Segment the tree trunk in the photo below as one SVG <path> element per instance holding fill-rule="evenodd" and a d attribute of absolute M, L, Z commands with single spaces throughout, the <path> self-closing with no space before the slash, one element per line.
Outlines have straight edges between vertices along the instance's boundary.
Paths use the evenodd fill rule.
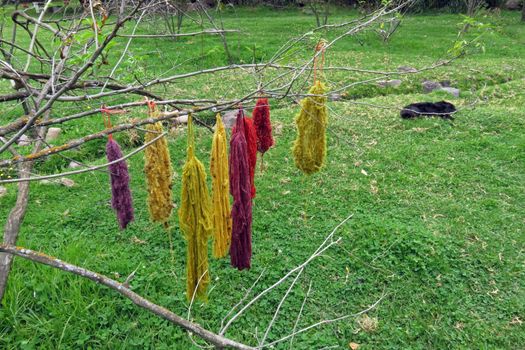
<path fill-rule="evenodd" d="M 20 182 L 18 185 L 18 191 L 16 204 L 11 211 L 5 226 L 3 244 L 15 245 L 17 240 L 20 227 L 25 215 L 28 203 L 30 182 Z M 0 303 L 3 298 L 7 284 L 8 277 L 11 267 L 13 256 L 6 253 L 0 253 Z M 32 166 L 32 162 L 20 163 L 19 176 L 22 177 L 30 177 L 30 173 Z"/>
<path fill-rule="evenodd" d="M 3 242 L 6 244 L 15 245 L 19 234 L 20 228 L 26 213 L 29 197 L 30 181 L 18 182 L 18 188 L 17 199 L 15 205 L 11 211 L 5 225 Z M 11 268 L 13 256 L 5 253 L 0 253 L 0 307 L 1 307 L 4 294 L 7 287 L 8 277 Z M 33 165 L 33 161 L 19 163 L 19 178 L 23 178 L 30 177 Z M 47 128 L 44 126 L 37 129 L 38 140 L 32 150 L 37 152 L 43 148 Z M 44 113 L 43 121 L 47 121 L 49 118 L 49 110 Z"/>
<path fill-rule="evenodd" d="M 323 25 L 327 25 L 328 21 L 328 17 L 330 12 L 330 0 L 325 0 L 325 7 L 324 12 L 325 10 L 324 16 Z"/>
<path fill-rule="evenodd" d="M 313 0 L 309 2 L 309 4 L 310 8 L 314 14 L 316 18 L 317 27 L 320 27 L 321 25 L 321 23 L 320 16 L 316 7 L 316 3 L 315 5 L 314 0 Z"/>

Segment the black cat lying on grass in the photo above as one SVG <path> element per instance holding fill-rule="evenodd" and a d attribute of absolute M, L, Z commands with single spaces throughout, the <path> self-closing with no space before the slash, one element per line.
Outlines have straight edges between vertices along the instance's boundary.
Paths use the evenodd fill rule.
<path fill-rule="evenodd" d="M 454 105 L 448 102 L 444 101 L 434 103 L 430 102 L 424 102 L 411 104 L 404 107 L 400 112 L 401 118 L 406 119 L 416 118 L 422 116 L 435 116 L 444 119 L 454 120 L 455 119 L 451 116 L 457 111 Z"/>

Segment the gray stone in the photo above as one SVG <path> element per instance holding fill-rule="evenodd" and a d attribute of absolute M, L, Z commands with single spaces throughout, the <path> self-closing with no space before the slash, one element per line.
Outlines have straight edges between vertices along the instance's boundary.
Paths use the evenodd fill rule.
<path fill-rule="evenodd" d="M 238 110 L 237 109 L 235 110 L 231 110 L 226 112 L 222 114 L 222 120 L 224 125 L 226 129 L 231 129 L 235 125 L 237 117 Z"/>
<path fill-rule="evenodd" d="M 82 164 L 79 163 L 74 161 L 71 161 L 68 166 L 70 168 L 77 168 L 82 167 Z"/>
<path fill-rule="evenodd" d="M 73 187 L 75 184 L 76 183 L 72 180 L 67 178 L 60 178 L 60 180 L 58 181 L 60 184 L 65 186 L 69 188 Z"/>
<path fill-rule="evenodd" d="M 0 186 L 0 197 L 2 197 L 7 194 L 7 188 L 2 186 Z"/>
<path fill-rule="evenodd" d="M 408 66 L 402 66 L 398 67 L 398 69 L 399 72 L 410 73 L 416 73 L 418 70 L 415 68 Z"/>
<path fill-rule="evenodd" d="M 184 115 L 173 119 L 173 124 L 176 125 L 187 124 L 188 120 L 188 115 Z"/>
<path fill-rule="evenodd" d="M 400 86 L 402 82 L 402 80 L 396 79 L 392 80 L 388 80 L 378 81 L 377 84 L 381 87 L 394 87 L 396 88 Z"/>
<path fill-rule="evenodd" d="M 443 87 L 439 90 L 447 92 L 451 94 L 455 97 L 459 97 L 460 94 L 460 90 L 456 88 L 450 87 Z"/>
<path fill-rule="evenodd" d="M 451 82 L 448 80 L 444 80 L 446 81 L 440 81 L 441 86 L 444 87 L 451 87 Z"/>
<path fill-rule="evenodd" d="M 48 129 L 45 139 L 47 143 L 54 140 L 58 138 L 61 132 L 61 129 L 59 128 L 53 127 Z"/>
<path fill-rule="evenodd" d="M 427 80 L 422 83 L 422 86 L 425 93 L 427 93 L 431 92 L 435 90 L 438 90 L 442 88 L 442 85 L 438 82 L 431 81 Z"/>
<path fill-rule="evenodd" d="M 329 95 L 328 98 L 329 101 L 338 101 L 342 100 L 342 95 L 340 94 L 333 93 Z"/>
<path fill-rule="evenodd" d="M 18 145 L 22 146 L 26 146 L 31 144 L 32 140 L 31 138 L 26 135 L 22 135 L 17 141 Z"/>
<path fill-rule="evenodd" d="M 522 4 L 520 0 L 507 0 L 505 3 L 505 8 L 509 10 L 521 10 L 522 8 Z"/>

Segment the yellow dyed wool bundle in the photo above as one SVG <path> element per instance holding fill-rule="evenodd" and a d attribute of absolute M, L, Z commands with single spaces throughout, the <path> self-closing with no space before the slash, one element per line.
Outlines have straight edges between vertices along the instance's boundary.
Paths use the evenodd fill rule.
<path fill-rule="evenodd" d="M 298 134 L 293 147 L 293 153 L 296 166 L 302 171 L 307 174 L 311 174 L 320 170 L 324 163 L 326 152 L 326 129 L 328 117 L 326 104 L 327 98 L 324 96 L 308 96 L 301 101 L 301 110 L 296 119 Z M 308 93 L 312 95 L 324 95 L 326 90 L 325 85 L 317 80 Z"/>
<path fill-rule="evenodd" d="M 215 131 L 213 136 L 210 165 L 210 170 L 212 178 L 212 193 L 214 234 L 213 257 L 217 258 L 221 258 L 227 255 L 231 239 L 232 225 L 231 211 L 229 193 L 229 178 L 228 167 L 227 144 L 226 134 L 220 114 L 217 114 L 216 119 Z"/>
<path fill-rule="evenodd" d="M 160 222 L 166 225 L 171 215 L 173 206 L 172 203 L 172 183 L 173 171 L 166 136 L 159 139 L 145 149 L 145 171 L 147 183 L 148 197 L 148 207 L 151 219 L 156 222 Z M 146 129 L 145 142 L 150 142 L 164 132 L 163 128 L 160 122 L 148 125 Z"/>
<path fill-rule="evenodd" d="M 195 157 L 194 150 L 194 138 L 191 114 L 188 118 L 188 140 L 187 159 L 183 168 L 182 179 L 181 204 L 178 212 L 180 225 L 187 243 L 187 295 L 188 299 L 192 299 L 194 293 L 198 299 L 206 299 L 206 292 L 210 279 L 208 268 L 208 239 L 212 232 L 212 219 L 211 200 L 207 189 L 205 168 L 201 162 Z"/>

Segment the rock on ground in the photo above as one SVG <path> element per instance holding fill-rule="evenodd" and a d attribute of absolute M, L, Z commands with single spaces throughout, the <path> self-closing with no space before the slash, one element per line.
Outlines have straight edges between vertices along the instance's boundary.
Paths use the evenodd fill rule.
<path fill-rule="evenodd" d="M 25 135 L 23 135 L 17 140 L 18 145 L 22 146 L 26 146 L 31 144 L 32 140 L 29 136 Z"/>
<path fill-rule="evenodd" d="M 82 167 L 82 164 L 79 163 L 75 161 L 71 161 L 68 166 L 70 168 L 77 168 Z"/>
<path fill-rule="evenodd" d="M 410 73 L 416 73 L 418 70 L 416 68 L 408 66 L 402 66 L 398 67 L 398 69 L 399 72 Z"/>
<path fill-rule="evenodd" d="M 401 85 L 402 81 L 403 80 L 396 79 L 392 79 L 394 80 L 385 80 L 379 81 L 378 80 L 377 85 L 384 88 L 385 87 L 391 86 L 389 87 L 398 87 Z"/>
<path fill-rule="evenodd" d="M 521 10 L 522 8 L 522 2 L 519 0 L 507 0 L 505 3 L 505 8 L 509 10 Z"/>
<path fill-rule="evenodd" d="M 435 90 L 438 90 L 444 87 L 438 82 L 427 80 L 422 83 L 422 85 L 423 89 L 426 94 Z"/>
<path fill-rule="evenodd" d="M 342 100 L 342 96 L 343 97 L 341 94 L 333 93 L 328 96 L 329 101 L 338 101 Z"/>
<path fill-rule="evenodd" d="M 0 186 L 0 197 L 2 197 L 7 194 L 7 188 L 3 186 Z"/>
<path fill-rule="evenodd" d="M 451 94 L 455 97 L 459 97 L 460 94 L 460 90 L 456 88 L 450 87 L 443 87 L 439 90 L 447 92 Z"/>
<path fill-rule="evenodd" d="M 60 184 L 65 186 L 69 188 L 73 187 L 75 184 L 76 183 L 72 180 L 67 178 L 60 178 L 60 180 L 58 181 Z"/>
<path fill-rule="evenodd" d="M 184 115 L 173 119 L 173 124 L 176 125 L 183 124 L 187 124 L 188 120 L 188 115 Z"/>
<path fill-rule="evenodd" d="M 235 110 L 225 111 L 227 112 L 223 113 L 221 117 L 225 128 L 227 129 L 231 129 L 235 125 L 238 111 L 236 108 Z"/>
<path fill-rule="evenodd" d="M 45 139 L 47 143 L 54 140 L 58 138 L 61 132 L 61 129 L 59 128 L 53 127 L 48 129 Z"/>

